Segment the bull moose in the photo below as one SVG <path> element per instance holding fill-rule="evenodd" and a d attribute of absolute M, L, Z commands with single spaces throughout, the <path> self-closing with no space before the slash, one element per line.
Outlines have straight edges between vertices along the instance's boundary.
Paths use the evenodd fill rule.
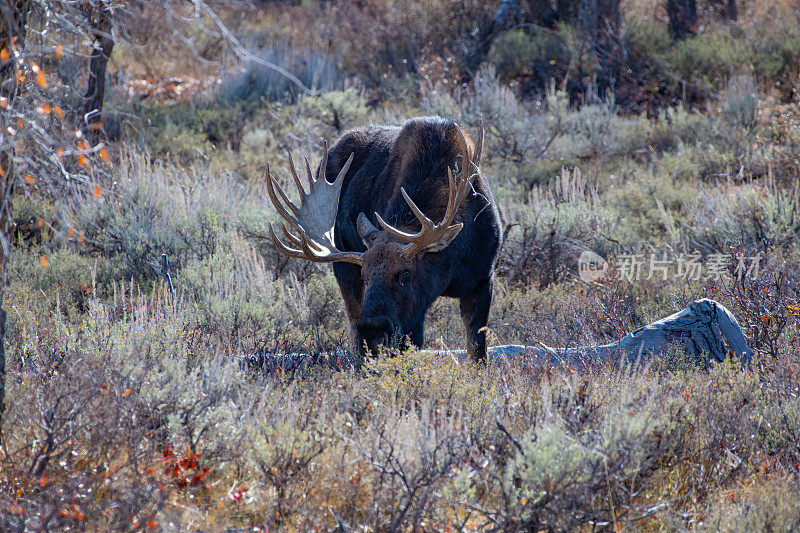
<path fill-rule="evenodd" d="M 309 189 L 306 193 L 289 153 L 290 172 L 300 194 L 300 207 L 295 206 L 267 168 L 268 194 L 283 221 L 282 228 L 291 248 L 279 240 L 270 224 L 270 235 L 276 248 L 287 255 L 316 262 L 330 262 L 344 300 L 354 347 L 362 356 L 386 347 L 422 346 L 425 313 L 439 296 L 458 297 L 467 337 L 467 351 L 474 361 L 487 360 L 486 330 L 493 289 L 493 273 L 501 239 L 499 214 L 479 167 L 483 140 L 483 128 L 474 143 L 454 121 L 433 116 L 407 120 L 402 126 L 370 126 L 346 131 L 328 151 L 327 144 L 314 176 L 306 158 Z"/>

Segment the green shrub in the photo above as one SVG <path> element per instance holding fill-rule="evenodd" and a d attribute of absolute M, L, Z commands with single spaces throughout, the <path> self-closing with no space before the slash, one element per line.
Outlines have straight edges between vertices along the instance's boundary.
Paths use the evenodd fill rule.
<path fill-rule="evenodd" d="M 304 115 L 325 124 L 334 130 L 338 136 L 346 130 L 359 126 L 366 125 L 369 112 L 364 94 L 351 87 L 343 91 L 335 91 L 323 93 L 318 96 L 306 96 L 302 99 L 299 111 Z"/>
<path fill-rule="evenodd" d="M 723 29 L 713 29 L 677 43 L 663 58 L 666 68 L 675 76 L 691 83 L 718 91 L 722 89 L 730 71 L 746 65 L 747 59 L 740 45 L 729 32 Z"/>
<path fill-rule="evenodd" d="M 568 64 L 570 60 L 570 51 L 565 45 L 563 37 L 548 30 L 537 31 L 532 34 L 522 30 L 513 30 L 501 34 L 494 42 L 487 56 L 487 60 L 496 66 L 498 75 L 505 79 L 535 76 L 539 76 L 543 79 L 548 79 L 546 73 L 555 71 L 554 65 Z"/>

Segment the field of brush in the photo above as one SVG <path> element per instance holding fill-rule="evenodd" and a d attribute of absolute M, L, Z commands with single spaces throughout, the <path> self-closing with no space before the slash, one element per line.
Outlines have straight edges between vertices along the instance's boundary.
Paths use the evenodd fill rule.
<path fill-rule="evenodd" d="M 741 8 L 738 23 L 721 23 L 706 11 L 695 36 L 673 43 L 655 3 L 621 2 L 629 72 L 615 89 L 580 95 L 572 82 L 583 67 L 580 32 L 565 22 L 544 33 L 521 26 L 500 35 L 470 78 L 460 78 L 458 66 L 472 34 L 495 10 L 481 2 L 381 2 L 264 2 L 254 7 L 216 7 L 251 55 L 281 65 L 321 92 L 310 96 L 265 66 L 237 59 L 220 40 L 199 33 L 194 57 L 154 15 L 125 35 L 133 43 L 138 32 L 162 36 L 144 45 L 118 43 L 111 58 L 104 113 L 107 161 L 89 191 L 77 198 L 22 186 L 14 201 L 14 238 L 3 305 L 7 313 L 7 383 L 0 452 L 0 530 L 194 530 L 345 531 L 575 531 L 660 530 L 788 531 L 800 529 L 800 165 L 800 106 L 800 10 L 795 2 L 753 2 Z M 312 367 L 300 372 L 261 372 L 241 365 L 243 356 L 299 352 L 314 354 L 348 348 L 347 317 L 330 267 L 287 258 L 276 252 L 268 237 L 269 223 L 279 220 L 266 195 L 265 167 L 288 185 L 287 148 L 317 164 L 323 147 L 349 128 L 369 124 L 400 124 L 409 117 L 434 114 L 453 118 L 474 135 L 481 119 L 486 130 L 482 170 L 502 213 L 505 234 L 490 321 L 491 344 L 593 345 L 607 343 L 704 297 L 720 301 L 736 316 L 756 357 L 748 370 L 731 361 L 700 369 L 676 354 L 647 368 L 486 367 L 417 351 L 371 358 L 359 371 Z M 425 348 L 463 348 L 464 334 L 456 301 L 441 298 L 428 313 Z M 585 283 L 578 278 L 578 255 L 588 248 L 616 265 L 638 253 L 645 259 L 640 275 Z M 720 275 L 686 276 L 677 265 L 691 253 L 721 265 Z M 76 87 L 85 82 L 82 59 L 64 58 L 51 74 Z M 174 298 L 153 266 L 165 252 L 171 264 Z M 669 269 L 650 276 L 650 258 L 669 262 Z M 64 93 L 62 108 L 76 95 Z"/>

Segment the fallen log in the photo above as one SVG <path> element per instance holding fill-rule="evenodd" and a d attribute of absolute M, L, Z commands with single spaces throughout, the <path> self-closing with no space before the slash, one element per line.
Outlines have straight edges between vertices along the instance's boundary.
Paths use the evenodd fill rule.
<path fill-rule="evenodd" d="M 528 364 L 559 363 L 580 368 L 598 364 L 643 363 L 658 360 L 677 350 L 682 350 L 688 360 L 702 368 L 724 360 L 730 352 L 736 356 L 742 365 L 748 365 L 753 354 L 736 319 L 730 311 L 718 302 L 708 299 L 698 299 L 681 311 L 635 330 L 618 341 L 610 344 L 559 349 L 546 346 L 538 347 L 514 345 L 497 346 L 490 350 L 495 359 L 502 358 L 510 359 L 521 358 Z"/>
<path fill-rule="evenodd" d="M 547 346 L 501 345 L 489 348 L 489 364 L 520 364 L 526 367 L 533 367 L 554 364 L 583 369 L 599 365 L 642 364 L 662 361 L 664 357 L 679 351 L 697 367 L 706 368 L 713 363 L 723 361 L 730 354 L 736 357 L 742 365 L 748 365 L 753 354 L 736 319 L 730 311 L 718 302 L 708 299 L 698 299 L 681 311 L 635 330 L 614 343 L 595 346 L 556 348 Z M 337 369 L 357 367 L 361 364 L 357 356 L 345 351 L 332 353 L 308 354 L 297 353 L 283 354 L 250 355 L 242 358 L 242 366 L 267 372 L 284 371 L 292 372 L 301 371 L 313 366 L 324 365 Z M 426 352 L 455 357 L 462 361 L 467 359 L 465 350 L 425 350 Z"/>

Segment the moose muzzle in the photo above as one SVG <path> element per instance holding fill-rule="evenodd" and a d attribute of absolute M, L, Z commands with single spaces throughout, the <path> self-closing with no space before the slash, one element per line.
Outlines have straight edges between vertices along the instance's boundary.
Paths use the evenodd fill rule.
<path fill-rule="evenodd" d="M 364 317 L 356 324 L 356 330 L 360 339 L 362 355 L 368 355 L 364 351 L 366 344 L 366 349 L 374 355 L 377 355 L 381 347 L 398 347 L 401 336 L 400 326 L 395 323 L 388 317 Z"/>

